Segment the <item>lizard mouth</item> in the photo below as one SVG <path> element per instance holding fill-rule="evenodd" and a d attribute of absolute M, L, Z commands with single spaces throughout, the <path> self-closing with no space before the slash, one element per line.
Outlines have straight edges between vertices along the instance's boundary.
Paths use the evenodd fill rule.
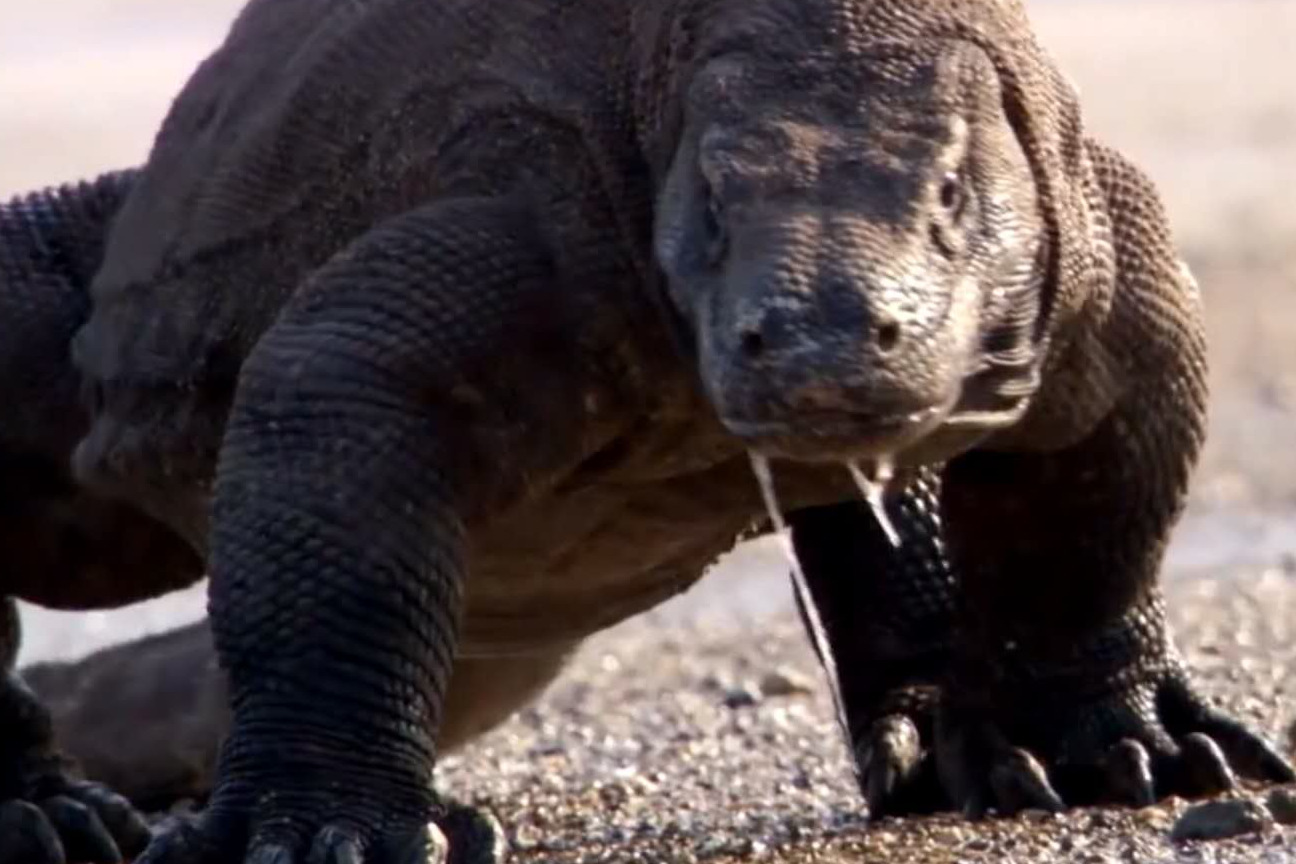
<path fill-rule="evenodd" d="M 905 449 L 943 423 L 952 405 L 939 405 L 912 412 L 882 415 L 844 412 L 799 412 L 785 419 L 723 417 L 722 421 L 727 429 L 742 439 L 749 450 L 762 456 L 790 459 L 803 462 L 842 463 L 888 456 Z"/>

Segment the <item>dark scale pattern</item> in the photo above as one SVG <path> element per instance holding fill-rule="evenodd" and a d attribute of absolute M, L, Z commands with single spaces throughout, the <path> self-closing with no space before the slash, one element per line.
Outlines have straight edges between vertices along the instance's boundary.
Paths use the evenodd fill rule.
<path fill-rule="evenodd" d="M 0 204 L 0 318 L 8 332 L 0 342 L 0 392 L 23 410 L 7 410 L 0 418 L 0 839 L 0 862 L 60 860 L 64 855 L 102 861 L 140 851 L 148 838 L 144 823 L 121 797 L 96 784 L 77 779 L 74 767 L 55 750 L 49 713 L 13 669 L 21 640 L 15 596 L 69 609 L 157 594 L 167 583 L 178 586 L 197 575 L 196 559 L 177 540 L 123 506 L 94 498 L 74 486 L 66 464 L 72 447 L 85 428 L 77 378 L 68 361 L 70 339 L 89 313 L 88 284 L 103 254 L 107 225 L 133 180 L 134 172 L 118 172 L 94 181 L 33 194 Z"/>
<path fill-rule="evenodd" d="M 0 381 L 43 422 L 19 438 L 4 479 L 39 440 L 54 493 L 19 484 L 4 502 L 3 548 L 23 550 L 0 592 L 67 606 L 115 604 L 181 584 L 199 571 L 189 547 L 210 555 L 212 625 L 234 712 L 208 812 L 162 831 L 142 862 L 421 862 L 443 807 L 430 786 L 444 717 L 487 728 L 524 702 L 580 638 L 684 588 L 761 513 L 745 450 L 769 456 L 840 661 L 864 792 L 874 812 L 950 805 L 973 812 L 1109 794 L 1123 800 L 1228 784 L 1231 768 L 1271 779 L 1292 774 L 1256 737 L 1208 710 L 1188 685 L 1164 629 L 1154 587 L 1166 536 L 1179 514 L 1205 426 L 1205 355 L 1196 289 L 1176 257 L 1154 189 L 1123 160 L 1084 138 L 1076 96 L 1031 35 L 1023 4 L 1009 0 L 614 0 L 587 2 L 253 0 L 176 100 L 140 173 L 33 197 L 0 212 L 0 304 L 28 338 L 4 342 L 3 368 L 56 377 L 57 387 Z M 896 451 L 913 481 L 890 502 L 907 542 L 892 550 L 856 504 L 839 462 Z M 456 713 L 445 706 L 457 655 L 503 668 L 509 649 L 545 657 L 511 700 L 468 685 Z M 48 544 L 50 497 L 71 511 L 79 542 Z"/>
<path fill-rule="evenodd" d="M 359 849 L 413 843 L 439 811 L 431 792 L 434 739 L 449 678 L 462 599 L 464 512 L 471 512 L 476 491 L 446 468 L 470 461 L 474 454 L 440 428 L 476 425 L 465 405 L 427 403 L 427 391 L 450 394 L 456 384 L 472 385 L 477 358 L 511 336 L 497 327 L 517 319 L 510 304 L 525 302 L 550 266 L 534 238 L 516 230 L 520 214 L 491 201 L 438 205 L 397 221 L 311 280 L 248 360 L 228 431 L 214 507 L 212 611 L 216 642 L 228 671 L 237 726 L 223 752 L 220 771 L 236 780 L 218 787 L 201 833 L 213 845 L 248 832 L 230 824 L 247 818 L 262 784 L 295 777 L 258 816 L 252 843 L 285 849 L 352 843 Z M 448 326 L 467 290 L 488 300 L 474 329 Z M 320 782 L 346 765 L 347 791 Z M 315 824 L 321 813 L 340 821 L 327 827 Z M 427 287 L 413 299 L 407 293 L 413 284 Z"/>

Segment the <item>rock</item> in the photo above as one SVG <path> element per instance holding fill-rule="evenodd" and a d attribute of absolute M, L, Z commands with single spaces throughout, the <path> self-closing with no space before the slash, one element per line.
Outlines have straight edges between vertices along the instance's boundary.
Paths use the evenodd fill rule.
<path fill-rule="evenodd" d="M 731 709 L 737 709 L 755 706 L 761 702 L 762 694 L 752 686 L 743 685 L 730 688 L 725 692 L 723 699 L 725 706 Z"/>
<path fill-rule="evenodd" d="M 1250 833 L 1257 833 L 1272 825 L 1273 817 L 1260 802 L 1243 798 L 1207 802 L 1190 807 L 1179 817 L 1171 831 L 1171 839 L 1177 841 L 1227 838 Z"/>
<path fill-rule="evenodd" d="M 768 698 L 774 698 L 808 694 L 813 692 L 814 684 L 808 677 L 790 668 L 779 668 L 766 673 L 760 681 L 759 688 L 762 694 Z"/>
<path fill-rule="evenodd" d="M 1296 787 L 1287 786 L 1273 789 L 1266 798 L 1266 806 L 1276 822 L 1287 825 L 1296 825 Z"/>

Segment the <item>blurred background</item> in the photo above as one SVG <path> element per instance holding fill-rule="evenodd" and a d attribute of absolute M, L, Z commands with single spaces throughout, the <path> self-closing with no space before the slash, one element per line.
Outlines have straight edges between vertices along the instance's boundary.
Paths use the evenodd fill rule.
<path fill-rule="evenodd" d="M 1027 0 L 1041 39 L 1079 86 L 1091 131 L 1130 153 L 1160 183 L 1179 241 L 1206 294 L 1210 329 L 1213 394 L 1210 437 L 1188 515 L 1176 534 L 1168 567 L 1173 579 L 1257 565 L 1276 565 L 1296 574 L 1296 201 L 1296 0 Z M 141 162 L 166 109 L 196 63 L 217 45 L 242 0 L 59 0 L 43 3 L 0 2 L 0 197 Z M 24 660 L 77 656 L 104 644 L 199 616 L 203 607 L 202 587 L 126 610 L 74 616 L 27 609 Z M 714 577 L 671 604 L 673 609 L 738 599 L 750 607 L 783 607 L 789 602 L 783 567 L 768 540 L 738 550 Z"/>

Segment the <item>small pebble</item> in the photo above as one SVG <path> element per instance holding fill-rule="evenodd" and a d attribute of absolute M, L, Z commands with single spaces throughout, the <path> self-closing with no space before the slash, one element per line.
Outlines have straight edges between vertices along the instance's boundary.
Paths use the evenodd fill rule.
<path fill-rule="evenodd" d="M 1152 828 L 1161 830 L 1168 829 L 1171 825 L 1171 815 L 1161 808 L 1146 807 L 1134 812 L 1133 815 L 1136 820 Z"/>
<path fill-rule="evenodd" d="M 725 692 L 724 701 L 725 706 L 731 709 L 751 707 L 760 703 L 762 697 L 760 692 L 749 686 L 745 685 L 731 688 Z"/>
<path fill-rule="evenodd" d="M 1104 853 L 1093 853 L 1086 856 L 1082 859 L 1083 864 L 1123 864 L 1118 857 Z"/>
<path fill-rule="evenodd" d="M 1219 839 L 1260 832 L 1273 823 L 1273 818 L 1263 805 L 1251 799 L 1231 799 L 1207 802 L 1190 807 L 1177 820 L 1171 832 L 1171 840 L 1178 841 L 1204 839 Z"/>
<path fill-rule="evenodd" d="M 1296 787 L 1287 786 L 1274 789 L 1267 796 L 1266 805 L 1276 822 L 1287 825 L 1296 825 Z"/>
<path fill-rule="evenodd" d="M 809 678 L 794 670 L 787 668 L 783 668 L 770 671 L 764 675 L 760 682 L 759 688 L 764 697 L 782 697 L 808 694 L 813 692 L 814 684 Z"/>

